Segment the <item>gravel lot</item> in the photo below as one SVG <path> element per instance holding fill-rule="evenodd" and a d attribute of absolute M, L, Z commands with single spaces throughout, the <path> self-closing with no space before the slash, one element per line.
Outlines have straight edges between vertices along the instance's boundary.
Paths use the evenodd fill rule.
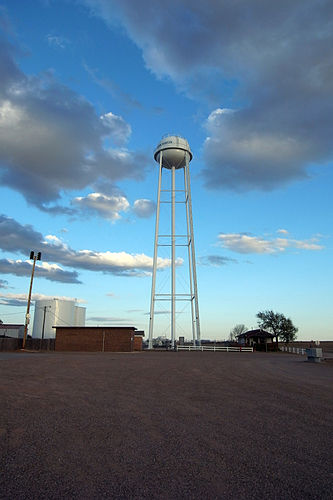
<path fill-rule="evenodd" d="M 333 363 L 312 364 L 305 362 L 303 357 L 279 353 L 144 352 L 140 353 L 88 353 L 0 354 L 1 388 L 1 477 L 0 498 L 11 499 L 142 498 L 179 499 L 332 499 L 333 480 L 332 459 Z"/>

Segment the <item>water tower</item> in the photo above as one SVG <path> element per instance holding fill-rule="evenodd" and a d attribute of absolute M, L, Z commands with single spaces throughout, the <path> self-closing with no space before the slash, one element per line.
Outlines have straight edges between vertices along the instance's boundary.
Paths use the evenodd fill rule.
<path fill-rule="evenodd" d="M 155 306 L 158 301 L 167 301 L 170 305 L 170 311 L 165 312 L 170 315 L 171 344 L 174 348 L 176 340 L 176 319 L 180 312 L 176 308 L 179 301 L 190 301 L 191 325 L 193 344 L 200 344 L 200 327 L 196 267 L 193 224 L 189 164 L 193 156 L 187 140 L 183 137 L 172 135 L 167 135 L 162 138 L 154 153 L 154 158 L 159 165 L 157 204 L 154 251 L 150 312 L 149 335 L 149 348 L 151 348 L 154 334 L 154 322 Z M 156 293 L 156 274 L 158 266 L 158 252 L 163 247 L 169 250 L 171 269 L 167 293 Z M 176 286 L 176 270 L 184 269 L 186 259 L 188 263 L 188 277 L 185 290 L 178 290 Z M 161 206 L 167 207 L 167 213 L 164 219 L 164 231 L 162 231 L 160 222 Z M 175 252 L 182 251 L 185 258 L 180 261 Z M 181 232 L 175 231 L 178 223 L 183 224 Z M 183 335 L 184 331 L 177 332 Z M 176 176 L 177 178 L 177 190 L 176 187 Z"/>

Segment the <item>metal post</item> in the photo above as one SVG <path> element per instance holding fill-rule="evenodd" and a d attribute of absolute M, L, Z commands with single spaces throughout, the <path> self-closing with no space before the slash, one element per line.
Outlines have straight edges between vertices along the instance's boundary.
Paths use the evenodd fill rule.
<path fill-rule="evenodd" d="M 31 277 L 30 284 L 29 293 L 28 298 L 26 315 L 25 320 L 25 324 L 23 342 L 22 346 L 23 350 L 25 348 L 27 333 L 28 329 L 28 325 L 30 318 L 30 313 L 29 315 L 30 308 L 31 296 L 33 280 L 35 268 L 36 260 L 37 260 L 37 256 L 33 256 L 33 261 Z"/>
<path fill-rule="evenodd" d="M 43 345 L 44 336 L 45 326 L 46 312 L 48 307 L 51 307 L 49 306 L 44 306 L 43 322 L 42 329 L 42 343 Z"/>
<path fill-rule="evenodd" d="M 195 345 L 196 337 L 195 324 L 194 305 L 193 300 L 194 302 L 193 287 L 193 271 L 191 255 L 191 246 L 192 242 L 190 234 L 189 215 L 188 197 L 187 176 L 186 168 L 184 166 L 184 181 L 185 201 L 186 213 L 187 233 L 188 253 L 189 275 L 190 286 L 191 306 L 192 329 L 193 345 Z"/>
<path fill-rule="evenodd" d="M 42 333 L 40 341 L 40 351 L 42 348 L 42 346 L 44 338 L 45 323 L 45 319 L 46 315 L 47 306 L 44 306 L 43 321 L 42 329 Z"/>
<path fill-rule="evenodd" d="M 148 346 L 151 350 L 153 346 L 153 335 L 154 317 L 155 295 L 156 277 L 157 259 L 158 237 L 159 229 L 160 207 L 161 188 L 162 172 L 162 164 L 163 152 L 160 153 L 159 172 L 158 188 L 157 205 L 156 213 L 155 232 L 154 252 L 153 263 L 152 283 L 151 296 L 150 312 L 149 333 L 149 342 Z"/>
<path fill-rule="evenodd" d="M 188 154 L 186 157 L 186 173 L 187 177 L 188 197 L 188 201 L 190 229 L 191 243 L 192 265 L 193 272 L 194 292 L 196 324 L 197 342 L 199 346 L 201 342 L 200 323 L 199 315 L 198 294 L 196 269 L 195 249 L 194 240 L 193 220 L 192 213 L 191 188 L 190 184 L 189 161 Z"/>
<path fill-rule="evenodd" d="M 172 169 L 172 177 L 171 200 L 171 245 L 172 249 L 171 262 L 171 320 L 171 345 L 173 349 L 175 342 L 175 284 L 176 286 L 175 279 L 175 171 L 176 169 L 173 165 Z"/>

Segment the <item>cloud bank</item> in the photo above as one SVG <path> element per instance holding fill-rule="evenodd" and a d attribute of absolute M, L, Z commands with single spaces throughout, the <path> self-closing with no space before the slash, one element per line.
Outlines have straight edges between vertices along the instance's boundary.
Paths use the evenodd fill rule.
<path fill-rule="evenodd" d="M 246 254 L 271 254 L 282 253 L 289 249 L 300 250 L 308 250 L 315 251 L 322 250 L 324 247 L 318 243 L 318 238 L 313 238 L 306 240 L 299 240 L 279 237 L 270 239 L 262 237 L 254 236 L 242 233 L 228 233 L 230 234 L 220 233 L 218 237 L 219 242 L 222 247 L 237 253 Z"/>
<path fill-rule="evenodd" d="M 82 282 L 78 278 L 78 273 L 75 271 L 64 270 L 59 266 L 55 264 L 49 264 L 45 262 L 37 263 L 35 269 L 35 277 L 42 277 L 52 281 L 64 283 L 73 283 L 78 284 Z M 0 273 L 5 274 L 12 274 L 18 276 L 25 276 L 30 277 L 32 270 L 32 261 L 27 261 L 7 259 L 0 259 Z"/>
<path fill-rule="evenodd" d="M 75 250 L 71 248 L 55 235 L 46 235 L 45 237 L 34 229 L 31 225 L 22 225 L 13 219 L 0 214 L 0 249 L 6 252 L 19 253 L 29 255 L 31 249 L 42 252 L 42 258 L 44 263 L 55 263 L 76 269 L 87 270 L 98 272 L 108 273 L 119 276 L 141 276 L 150 274 L 153 264 L 153 258 L 143 254 L 131 254 L 124 252 L 100 252 L 92 250 Z M 60 269 L 48 264 L 41 267 L 40 272 L 45 274 L 50 279 L 57 277 L 64 282 L 66 273 L 62 273 Z M 170 267 L 170 259 L 159 257 L 157 261 L 157 268 L 161 270 Z M 19 268 L 25 266 L 25 264 L 14 264 L 12 268 L 8 260 L 6 264 L 8 270 L 19 272 Z M 77 280 L 76 273 L 66 275 L 68 279 Z M 183 259 L 177 259 L 176 264 L 181 265 Z"/>
<path fill-rule="evenodd" d="M 249 2 L 231 2 L 227 0 L 170 0 L 167 4 L 146 0 L 117 2 L 110 0 L 80 0 L 112 28 L 117 17 L 131 38 L 141 50 L 147 67 L 159 77 L 168 77 L 192 96 L 209 101 L 214 96 L 217 103 L 205 123 L 207 137 L 204 146 L 205 167 L 203 171 L 204 181 L 207 187 L 216 189 L 249 190 L 271 190 L 293 181 L 307 178 L 310 166 L 332 163 L 333 151 L 333 60 L 332 56 L 333 36 L 333 3 L 329 0 L 286 0 L 275 2 L 256 0 Z"/>
<path fill-rule="evenodd" d="M 18 294 L 8 293 L 6 294 L 0 293 L 0 304 L 2 305 L 11 306 L 26 307 L 27 303 L 28 295 L 20 293 Z M 68 297 L 64 296 L 50 296 L 42 294 L 33 293 L 31 297 L 31 301 L 42 300 L 48 300 L 56 298 L 63 300 L 73 301 L 73 298 Z M 75 301 L 77 303 L 85 303 L 80 299 Z"/>
<path fill-rule="evenodd" d="M 101 178 L 114 182 L 126 178 L 140 179 L 144 174 L 144 168 L 149 163 L 144 154 L 126 150 L 124 146 L 131 133 L 131 129 L 124 119 L 109 112 L 100 117 L 89 102 L 69 88 L 57 82 L 50 72 L 38 76 L 28 77 L 16 65 L 17 49 L 0 37 L 0 179 L 2 184 L 22 193 L 29 202 L 45 210 L 62 211 L 59 207 L 48 207 L 49 203 L 59 200 L 62 192 L 84 188 Z M 116 147 L 106 147 L 105 143 L 113 143 Z M 142 168 L 137 168 L 138 162 Z"/>

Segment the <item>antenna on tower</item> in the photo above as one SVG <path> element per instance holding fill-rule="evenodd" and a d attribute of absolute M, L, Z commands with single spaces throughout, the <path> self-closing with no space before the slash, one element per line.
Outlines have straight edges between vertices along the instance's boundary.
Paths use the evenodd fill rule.
<path fill-rule="evenodd" d="M 191 304 L 191 317 L 193 344 L 200 345 L 200 328 L 196 266 L 192 210 L 189 164 L 193 156 L 188 142 L 185 138 L 175 135 L 167 135 L 162 138 L 154 152 L 154 159 L 159 165 L 159 169 L 157 203 L 152 280 L 150 313 L 149 330 L 149 349 L 153 347 L 155 305 L 158 300 L 170 300 L 171 306 L 170 316 L 171 322 L 171 346 L 176 347 L 176 301 L 181 300 L 189 300 Z M 170 294 L 156 294 L 156 277 L 158 250 L 160 246 L 171 246 L 171 271 Z M 186 246 L 189 269 L 189 292 L 178 294 L 176 288 L 176 251 L 179 246 Z M 176 235 L 176 202 L 176 193 L 180 191 L 184 192 L 184 198 L 186 226 L 186 235 Z M 160 235 L 160 211 L 161 203 L 171 203 L 171 233 Z M 171 171 L 171 189 L 161 190 L 163 172 Z M 176 174 L 178 178 L 181 171 L 183 175 L 183 189 L 176 189 Z M 161 191 L 170 193 L 170 199 L 166 202 L 161 201 Z M 185 245 L 176 243 L 180 237 L 185 239 Z M 163 245 L 159 242 L 163 236 Z M 169 243 L 165 243 L 165 238 L 169 239 Z"/>

